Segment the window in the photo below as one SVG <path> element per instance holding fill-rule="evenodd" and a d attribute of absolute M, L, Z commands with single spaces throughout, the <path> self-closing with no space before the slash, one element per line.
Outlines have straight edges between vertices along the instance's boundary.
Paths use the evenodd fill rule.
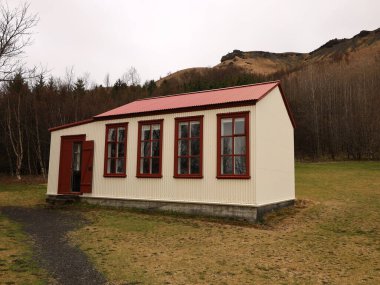
<path fill-rule="evenodd" d="M 124 123 L 122 124 L 114 124 L 106 125 L 105 153 L 104 176 L 111 177 L 126 177 L 126 155 L 127 129 L 128 123 Z"/>
<path fill-rule="evenodd" d="M 202 151 L 203 131 L 203 116 L 196 116 L 198 117 L 176 118 L 175 123 L 175 134 L 174 177 L 179 178 L 183 177 L 186 178 L 202 178 L 202 157 L 203 149 Z"/>
<path fill-rule="evenodd" d="M 74 192 L 80 192 L 81 176 L 81 164 L 82 142 L 73 142 L 72 157 L 72 161 L 71 182 L 71 191 Z"/>
<path fill-rule="evenodd" d="M 137 177 L 162 177 L 162 138 L 163 120 L 159 120 L 155 121 L 143 121 L 139 122 L 138 145 Z"/>
<path fill-rule="evenodd" d="M 243 113 L 218 114 L 217 145 L 217 178 L 250 178 L 249 173 L 249 115 L 248 111 Z"/>

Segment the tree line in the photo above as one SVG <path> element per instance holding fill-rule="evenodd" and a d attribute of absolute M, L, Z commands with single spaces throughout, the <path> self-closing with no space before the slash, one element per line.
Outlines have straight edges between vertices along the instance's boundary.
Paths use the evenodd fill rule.
<path fill-rule="evenodd" d="M 380 159 L 380 59 L 374 57 L 371 64 L 365 63 L 353 66 L 343 61 L 310 66 L 300 71 L 285 77 L 283 81 L 284 90 L 290 102 L 297 124 L 295 132 L 295 144 L 296 158 L 317 160 L 326 159 L 351 159 L 358 160 L 365 159 L 376 160 Z"/>
<path fill-rule="evenodd" d="M 236 67 L 210 69 L 202 73 L 192 70 L 182 75 L 180 81 L 174 77 L 167 80 L 163 80 L 159 86 L 152 80 L 140 85 L 139 80 L 128 80 L 131 76 L 118 79 L 111 87 L 99 85 L 87 89 L 84 78 L 73 79 L 71 75 L 63 79 L 51 77 L 46 80 L 42 75 L 33 79 L 25 79 L 21 73 L 17 73 L 11 80 L 3 83 L 0 92 L 0 126 L 2 134 L 0 138 L 0 171 L 14 175 L 29 174 L 47 175 L 50 143 L 48 128 L 88 118 L 105 111 L 141 98 L 255 83 L 281 78 L 283 88 L 291 106 L 297 126 L 295 130 L 295 153 L 298 160 L 380 159 L 380 66 L 378 58 L 371 67 L 353 68 L 342 62 L 329 64 L 313 65 L 296 72 L 284 72 L 270 76 L 255 75 Z M 131 69 L 132 78 L 139 78 L 137 70 Z"/>

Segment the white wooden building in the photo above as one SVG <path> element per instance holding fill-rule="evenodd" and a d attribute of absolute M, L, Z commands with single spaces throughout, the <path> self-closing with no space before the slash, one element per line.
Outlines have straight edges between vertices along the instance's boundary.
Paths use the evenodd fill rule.
<path fill-rule="evenodd" d="M 294 121 L 279 81 L 151 98 L 138 100 L 83 121 L 52 128 L 47 196 L 53 198 L 62 195 L 79 195 L 80 199 L 92 203 L 152 209 L 158 209 L 200 214 L 242 218 L 253 221 L 261 217 L 265 211 L 291 204 L 295 198 L 294 163 Z"/>

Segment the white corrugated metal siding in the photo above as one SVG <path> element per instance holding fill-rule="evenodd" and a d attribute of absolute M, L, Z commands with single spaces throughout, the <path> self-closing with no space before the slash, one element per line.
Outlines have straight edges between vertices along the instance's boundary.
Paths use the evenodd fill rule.
<path fill-rule="evenodd" d="M 48 194 L 57 194 L 61 136 L 85 134 L 87 140 L 95 140 L 93 175 L 93 192 L 87 196 L 99 197 L 157 200 L 228 204 L 247 205 L 255 205 L 254 183 L 255 173 L 254 161 L 255 113 L 255 106 L 238 107 L 182 113 L 178 113 L 103 121 L 98 121 L 52 132 L 51 139 L 49 179 L 48 186 Z M 216 155 L 217 113 L 250 111 L 250 171 L 251 179 L 216 179 L 217 159 Z M 204 115 L 203 144 L 203 179 L 173 178 L 174 158 L 174 141 L 175 117 L 197 116 L 195 115 Z M 164 119 L 163 126 L 163 143 L 162 178 L 136 178 L 137 148 L 138 120 Z M 103 177 L 104 158 L 105 124 L 128 122 L 127 155 L 127 178 L 121 178 Z"/>
<path fill-rule="evenodd" d="M 256 195 L 256 201 L 257 205 L 261 205 L 295 199 L 295 185 L 294 162 L 294 130 L 281 96 L 279 89 L 275 88 L 270 94 L 256 104 L 255 120 L 256 124 L 255 141 L 254 149 L 255 155 Z"/>

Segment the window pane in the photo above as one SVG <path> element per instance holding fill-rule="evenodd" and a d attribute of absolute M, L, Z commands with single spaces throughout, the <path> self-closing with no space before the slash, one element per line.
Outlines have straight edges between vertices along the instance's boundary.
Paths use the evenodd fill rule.
<path fill-rule="evenodd" d="M 221 125 L 222 133 L 221 131 L 222 136 L 225 136 L 232 135 L 232 118 L 228 118 L 226 119 L 221 119 Z"/>
<path fill-rule="evenodd" d="M 114 143 L 108 143 L 108 158 L 113 157 L 117 156 L 116 155 L 116 144 Z"/>
<path fill-rule="evenodd" d="M 116 159 L 116 173 L 124 173 L 124 159 L 122 158 L 120 159 Z"/>
<path fill-rule="evenodd" d="M 116 137 L 116 132 L 115 128 L 109 128 L 108 131 L 108 136 L 107 140 L 110 141 L 115 141 Z"/>
<path fill-rule="evenodd" d="M 118 153 L 117 157 L 119 157 L 120 158 L 125 156 L 125 150 L 124 152 L 125 148 L 125 144 L 123 143 L 119 143 L 118 146 Z"/>
<path fill-rule="evenodd" d="M 150 173 L 155 174 L 159 173 L 159 158 L 153 158 L 152 161 L 152 172 Z"/>
<path fill-rule="evenodd" d="M 234 154 L 245 154 L 246 152 L 246 137 L 244 136 L 240 136 L 242 137 L 235 137 L 234 140 Z"/>
<path fill-rule="evenodd" d="M 74 143 L 73 146 L 73 153 L 76 153 L 74 154 L 80 153 L 81 148 L 81 144 L 79 143 Z"/>
<path fill-rule="evenodd" d="M 141 139 L 144 140 L 149 140 L 150 138 L 150 125 L 144 125 L 142 126 Z"/>
<path fill-rule="evenodd" d="M 143 142 L 145 141 L 141 142 L 141 157 L 149 157 L 150 155 L 150 142 Z"/>
<path fill-rule="evenodd" d="M 192 139 L 191 142 L 191 150 L 190 155 L 199 155 L 200 153 L 200 139 Z"/>
<path fill-rule="evenodd" d="M 188 140 L 181 140 L 179 141 L 178 142 L 178 155 L 185 156 L 183 155 L 188 155 L 189 151 L 188 153 Z"/>
<path fill-rule="evenodd" d="M 178 161 L 178 173 L 181 174 L 188 174 L 188 158 L 179 158 Z"/>
<path fill-rule="evenodd" d="M 183 123 L 179 123 L 179 138 L 187 138 L 188 136 L 188 123 L 186 122 L 181 122 Z"/>
<path fill-rule="evenodd" d="M 152 125 L 153 139 L 159 139 L 160 137 L 160 125 L 158 124 L 154 124 L 156 125 Z"/>
<path fill-rule="evenodd" d="M 125 136 L 125 128 L 123 127 L 119 127 L 118 130 L 118 142 L 124 142 Z"/>
<path fill-rule="evenodd" d="M 108 159 L 107 164 L 107 173 L 110 174 L 115 173 L 115 160 L 113 159 Z"/>
<path fill-rule="evenodd" d="M 194 157 L 190 159 L 190 173 L 193 174 L 200 174 L 200 158 L 198 157 Z"/>
<path fill-rule="evenodd" d="M 237 118 L 235 119 L 234 134 L 244 134 L 245 132 L 245 118 Z"/>
<path fill-rule="evenodd" d="M 232 154 L 232 137 L 228 137 L 226 138 L 222 138 L 221 143 L 222 154 Z"/>
<path fill-rule="evenodd" d="M 73 156 L 73 170 L 76 171 L 80 171 L 80 153 L 75 153 Z"/>
<path fill-rule="evenodd" d="M 227 157 L 222 157 L 222 161 L 221 170 L 222 174 L 233 174 L 233 161 L 232 156 L 225 156 Z"/>
<path fill-rule="evenodd" d="M 191 131 L 191 137 L 199 137 L 200 135 L 200 122 L 198 121 L 192 121 L 191 123 L 190 121 Z"/>
<path fill-rule="evenodd" d="M 160 141 L 153 141 L 152 144 L 152 156 L 158 156 L 160 155 L 159 142 Z"/>
<path fill-rule="evenodd" d="M 246 174 L 246 157 L 244 156 L 235 156 L 235 174 Z"/>
<path fill-rule="evenodd" d="M 149 158 L 147 159 L 141 159 L 140 162 L 140 173 L 144 173 L 145 174 L 150 173 L 150 160 Z"/>
<path fill-rule="evenodd" d="M 72 166 L 74 171 L 80 171 L 81 161 L 81 144 L 79 143 L 74 143 L 73 146 L 73 157 Z"/>

